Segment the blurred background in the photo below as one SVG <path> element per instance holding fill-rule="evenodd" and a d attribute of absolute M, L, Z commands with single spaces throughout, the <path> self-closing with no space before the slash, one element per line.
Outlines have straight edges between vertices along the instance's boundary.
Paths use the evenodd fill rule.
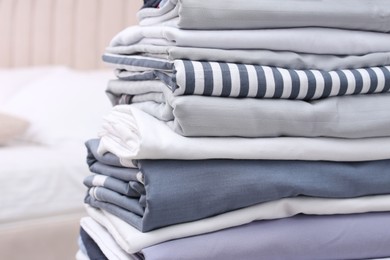
<path fill-rule="evenodd" d="M 102 63 L 101 56 L 112 37 L 117 33 L 128 26 L 136 24 L 136 13 L 142 4 L 142 0 L 0 0 L 0 194 L 0 259 L 40 259 L 74 259 L 78 247 L 77 242 L 80 217 L 84 214 L 83 203 L 86 189 L 81 182 L 89 171 L 85 162 L 86 152 L 84 143 L 87 139 L 96 137 L 100 128 L 102 116 L 108 113 L 110 106 L 104 92 L 107 81 L 113 77 L 111 70 Z"/>

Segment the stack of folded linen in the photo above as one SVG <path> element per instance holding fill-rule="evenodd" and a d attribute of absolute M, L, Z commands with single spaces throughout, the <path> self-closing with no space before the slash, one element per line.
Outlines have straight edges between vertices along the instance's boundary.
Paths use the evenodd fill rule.
<path fill-rule="evenodd" d="M 89 216 L 82 219 L 79 258 L 102 259 L 361 259 L 390 257 L 390 33 L 390 2 L 381 0 L 329 0 L 325 1 L 273 0 L 225 1 L 170 0 L 151 2 L 138 12 L 140 25 L 125 29 L 114 38 L 103 57 L 105 62 L 113 64 L 118 79 L 109 82 L 107 93 L 115 108 L 106 118 L 100 138 L 87 141 L 87 161 L 92 173 L 83 183 L 89 188 L 85 201 Z"/>

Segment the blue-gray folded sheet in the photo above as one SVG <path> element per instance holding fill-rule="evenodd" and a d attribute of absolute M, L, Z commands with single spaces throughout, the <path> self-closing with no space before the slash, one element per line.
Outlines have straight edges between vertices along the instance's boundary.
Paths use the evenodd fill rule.
<path fill-rule="evenodd" d="M 145 232 L 175 224 L 193 221 L 235 210 L 256 204 L 288 197 L 304 196 L 330 198 L 348 198 L 369 195 L 390 194 L 390 160 L 359 162 L 293 161 L 239 160 L 212 160 L 196 161 L 174 160 L 140 160 L 136 162 L 138 169 L 133 169 L 122 167 L 119 161 L 114 155 L 107 153 L 103 156 L 97 155 L 98 139 L 87 141 L 88 157 L 88 164 L 94 175 L 86 178 L 84 183 L 90 189 L 84 201 L 94 207 L 103 209 L 117 216 L 139 230 Z"/>

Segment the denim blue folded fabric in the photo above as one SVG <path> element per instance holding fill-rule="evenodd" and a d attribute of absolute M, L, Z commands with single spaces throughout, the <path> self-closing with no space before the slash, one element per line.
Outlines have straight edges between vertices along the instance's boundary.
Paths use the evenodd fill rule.
<path fill-rule="evenodd" d="M 329 198 L 348 198 L 369 195 L 390 194 L 390 160 L 359 162 L 294 161 L 240 160 L 210 160 L 196 161 L 174 160 L 138 160 L 137 164 L 139 169 L 138 184 L 144 186 L 145 195 L 133 198 L 122 194 L 113 186 L 107 185 L 104 180 L 96 185 L 91 181 L 90 190 L 86 197 L 85 202 L 95 207 L 103 209 L 119 217 L 136 228 L 144 232 L 175 224 L 193 221 L 260 203 L 288 197 L 305 196 Z M 96 155 L 96 148 L 99 140 L 92 140 L 86 143 L 90 152 L 88 156 L 91 170 L 94 171 L 94 166 L 102 157 L 97 155 L 94 161 L 90 158 Z M 131 169 L 117 166 L 105 167 L 98 175 L 104 176 L 112 175 L 110 171 L 134 171 Z M 105 154 L 104 159 L 110 158 L 109 163 L 118 162 L 112 154 Z M 117 179 L 125 184 L 126 181 Z"/>

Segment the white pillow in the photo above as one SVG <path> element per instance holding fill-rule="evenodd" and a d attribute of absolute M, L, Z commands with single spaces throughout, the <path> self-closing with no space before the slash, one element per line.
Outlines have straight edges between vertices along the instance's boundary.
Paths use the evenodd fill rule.
<path fill-rule="evenodd" d="M 0 113 L 0 145 L 3 145 L 7 143 L 13 139 L 21 135 L 28 129 L 29 123 L 29 122 L 23 119 L 10 115 L 2 113 Z"/>
<path fill-rule="evenodd" d="M 68 69 L 60 69 L 55 71 L 50 70 L 44 78 L 27 85 L 9 100 L 1 109 L 26 119 L 32 124 L 23 137 L 24 141 L 53 145 L 68 140 L 76 140 L 82 142 L 90 138 L 96 137 L 101 125 L 103 116 L 108 113 L 111 107 L 105 93 L 107 82 L 112 76 L 112 72 L 107 71 L 79 72 Z"/>

